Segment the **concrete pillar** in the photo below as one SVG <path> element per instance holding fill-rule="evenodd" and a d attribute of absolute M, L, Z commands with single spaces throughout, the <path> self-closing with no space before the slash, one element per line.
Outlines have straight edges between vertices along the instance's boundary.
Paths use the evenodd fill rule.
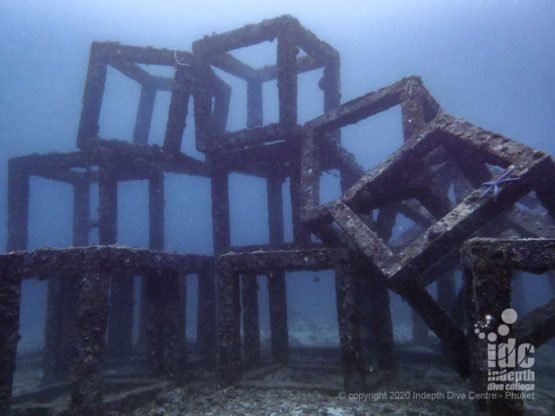
<path fill-rule="evenodd" d="M 247 128 L 254 128 L 263 125 L 263 92 L 262 83 L 257 80 L 249 80 L 247 83 Z"/>
<path fill-rule="evenodd" d="M 157 90 L 153 87 L 148 85 L 142 85 L 141 94 L 137 112 L 133 136 L 133 143 L 138 144 L 146 145 L 148 142 L 156 95 Z"/>
<path fill-rule="evenodd" d="M 191 75 L 189 70 L 181 66 L 177 66 L 170 104 L 164 143 L 164 150 L 175 153 L 181 150 L 183 134 L 185 130 L 188 111 L 188 107 L 191 90 Z"/>
<path fill-rule="evenodd" d="M 29 176 L 28 172 L 20 167 L 16 159 L 10 159 L 8 163 L 8 224 L 7 251 L 22 250 L 26 249 L 28 244 L 28 227 L 29 205 L 29 195 L 30 189 Z"/>
<path fill-rule="evenodd" d="M 220 377 L 223 382 L 229 384 L 239 381 L 241 374 L 241 350 L 240 327 L 240 318 L 241 310 L 240 301 L 239 276 L 232 270 L 225 267 L 220 267 L 217 271 L 218 291 L 218 335 L 219 367 Z"/>
<path fill-rule="evenodd" d="M 100 114 L 105 87 L 107 68 L 107 64 L 102 54 L 102 45 L 98 43 L 94 42 L 91 47 L 89 62 L 84 94 L 77 141 L 78 147 L 82 150 L 86 148 L 88 140 L 98 135 Z"/>
<path fill-rule="evenodd" d="M 291 32 L 292 31 L 284 30 L 278 34 L 277 41 L 277 80 L 279 104 L 279 123 L 282 129 L 286 131 L 291 131 L 297 124 L 297 79 L 296 56 L 299 51 Z"/>
<path fill-rule="evenodd" d="M 465 287 L 467 334 L 468 346 L 470 357 L 470 377 L 473 391 L 480 393 L 486 393 L 488 384 L 488 340 L 479 338 L 476 330 L 483 332 L 486 338 L 490 332 L 496 333 L 499 323 L 503 322 L 501 318 L 502 312 L 511 306 L 511 274 L 508 270 L 497 265 L 480 259 L 482 253 L 466 253 L 465 258 Z M 496 400 L 475 400 L 476 415 L 501 416 L 523 416 L 523 400 L 509 399 L 501 392 Z M 470 263 L 466 259 L 471 259 Z"/>
<path fill-rule="evenodd" d="M 344 390 L 347 392 L 360 392 L 365 391 L 365 387 L 366 363 L 360 328 L 360 312 L 357 307 L 356 294 L 357 290 L 355 280 L 351 268 L 346 265 L 341 265 L 336 268 L 335 275 L 337 306 L 338 325 L 339 329 L 341 354 L 344 382 Z"/>
<path fill-rule="evenodd" d="M 22 256 L 7 256 L 0 259 L 0 299 L 3 299 L 0 303 L 0 414 L 8 413 L 12 396 L 13 377 L 15 369 L 16 363 L 17 344 L 19 340 L 19 315 L 21 296 L 22 264 Z"/>
<path fill-rule="evenodd" d="M 70 409 L 72 415 L 87 416 L 94 416 L 101 413 L 102 395 L 102 372 L 104 360 L 104 339 L 108 322 L 108 307 L 109 277 L 106 273 L 88 272 L 81 277 L 80 284 L 79 306 L 77 324 L 77 358 L 73 370 L 73 379 Z"/>
<path fill-rule="evenodd" d="M 13 379 L 19 335 L 19 314 L 21 298 L 21 276 L 22 258 L 18 256 L 3 260 L 0 269 L 0 323 L 0 413 L 8 410 L 11 402 Z M 29 175 L 27 171 L 21 168 L 16 160 L 10 159 L 8 163 L 8 223 L 7 252 L 27 249 L 28 241 L 28 224 L 29 202 Z"/>

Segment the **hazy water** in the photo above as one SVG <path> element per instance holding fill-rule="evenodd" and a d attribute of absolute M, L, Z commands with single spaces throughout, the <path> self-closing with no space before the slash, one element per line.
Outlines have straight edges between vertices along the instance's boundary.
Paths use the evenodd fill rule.
<path fill-rule="evenodd" d="M 444 110 L 487 128 L 553 153 L 555 124 L 555 37 L 553 33 L 555 3 L 550 0 L 431 1 L 292 1 L 267 2 L 241 1 L 135 1 L 1 0 L 0 5 L 0 202 L 0 236 L 6 235 L 6 174 L 8 157 L 27 154 L 74 150 L 90 42 L 112 40 L 135 45 L 189 50 L 193 41 L 208 33 L 221 32 L 287 12 L 341 52 L 343 102 L 412 74 L 420 75 Z M 211 219 L 209 213 L 209 180 L 167 174 L 167 249 L 208 254 L 212 251 Z M 68 186 L 34 178 L 32 184 L 29 246 L 68 246 L 71 240 L 71 191 Z M 261 179 L 234 174 L 230 181 L 233 244 L 263 243 L 268 239 L 265 186 Z M 344 144 L 367 169 L 385 158 L 402 143 L 398 109 L 392 109 L 372 120 L 344 130 Z M 139 90 L 115 72 L 110 72 L 99 132 L 104 137 L 130 138 L 132 131 Z M 131 182 L 120 185 L 119 243 L 147 246 L 146 183 Z M 290 279 L 290 308 L 314 320 L 334 320 L 335 308 L 331 279 L 321 279 L 319 284 L 306 276 L 302 281 Z M 321 113 L 321 99 L 315 86 L 319 73 L 301 76 L 300 121 L 305 121 Z M 26 297 L 37 302 L 26 302 L 22 317 L 26 328 L 41 326 L 43 291 L 33 283 L 26 286 Z M 161 142 L 169 95 L 159 94 L 150 140 Z M 244 89 L 234 89 L 229 127 L 240 127 L 245 120 Z M 243 50 L 238 53 L 248 62 L 259 65 L 271 62 L 272 50 L 268 44 L 253 51 Z M 275 87 L 265 86 L 266 123 L 277 117 Z M 203 157 L 194 148 L 192 137 L 193 122 L 189 120 L 183 149 L 199 158 Z M 325 200 L 334 198 L 339 190 L 336 179 L 330 176 L 323 191 Z M 290 221 L 286 219 L 286 239 L 291 239 Z M 241 84 L 229 80 L 233 87 Z M 2 237 L 0 249 L 6 247 Z"/>

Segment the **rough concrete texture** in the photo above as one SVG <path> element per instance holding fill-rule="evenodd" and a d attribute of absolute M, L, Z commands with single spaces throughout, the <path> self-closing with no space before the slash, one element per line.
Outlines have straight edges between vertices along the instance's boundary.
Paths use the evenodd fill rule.
<path fill-rule="evenodd" d="M 94 42 L 91 47 L 77 142 L 78 152 L 17 157 L 10 160 L 8 187 L 8 251 L 27 249 L 31 175 L 71 184 L 75 192 L 73 242 L 77 248 L 37 250 L 0 255 L 0 363 L 0 407 L 6 409 L 10 403 L 18 325 L 21 278 L 37 275 L 50 280 L 46 339 L 43 364 L 45 382 L 62 378 L 70 370 L 58 352 L 74 355 L 72 407 L 75 414 L 94 414 L 101 408 L 104 337 L 108 332 L 108 352 L 121 363 L 132 350 L 131 339 L 134 274 L 143 276 L 138 342 L 152 360 L 150 370 L 160 376 L 182 378 L 186 360 L 183 335 L 185 290 L 180 277 L 192 273 L 199 274 L 198 333 L 197 350 L 211 362 L 217 360 L 222 382 L 239 383 L 245 367 L 257 366 L 261 345 L 256 277 L 268 275 L 272 360 L 286 364 L 290 358 L 286 271 L 334 269 L 344 390 L 354 392 L 369 388 L 371 379 L 366 372 L 368 350 L 376 351 L 380 374 L 395 374 L 397 367 L 388 290 L 398 292 L 415 311 L 413 340 L 429 343 L 428 328 L 435 332 L 457 373 L 477 383 L 483 351 L 471 347 L 463 329 L 464 293 L 456 293 L 452 275 L 462 243 L 478 233 L 491 236 L 553 237 L 555 165 L 548 155 L 444 113 L 418 77 L 413 76 L 341 104 L 339 53 L 290 16 L 281 16 L 220 34 L 209 35 L 193 43 L 191 52 Z M 164 173 L 178 173 L 211 178 L 213 258 L 164 252 Z M 256 247 L 231 247 L 229 177 L 234 171 L 267 179 L 269 242 Z M 366 173 L 342 146 L 340 129 L 398 105 L 401 109 L 404 145 L 378 167 Z M 514 267 L 534 272 L 551 269 L 551 246 L 543 240 L 525 243 L 489 240 L 470 243 L 501 252 L 499 282 L 492 282 L 490 271 L 469 282 L 483 281 L 490 298 L 467 301 L 466 312 L 507 307 L 508 270 Z M 137 82 L 141 92 L 131 142 L 98 137 L 108 66 Z M 149 250 L 118 247 L 117 232 L 118 183 L 127 180 L 149 180 Z M 318 69 L 324 70 L 317 87 L 322 91 L 323 114 L 301 126 L 298 121 L 298 74 Z M 226 129 L 232 89 L 216 75 L 215 68 L 246 81 L 246 127 L 234 132 Z M 512 330 L 538 346 L 553 336 L 553 303 L 533 312 Z M 172 92 L 163 146 L 148 144 L 156 92 Z M 255 69 L 233 56 L 233 51 L 264 42 L 276 42 L 276 63 Z M 320 205 L 320 174 L 333 169 L 340 173 L 342 198 Z M 279 121 L 265 124 L 263 84 L 277 80 Z M 207 156 L 203 162 L 181 152 L 182 138 L 190 117 L 194 116 L 196 147 Z M 289 180 L 294 242 L 284 244 L 283 184 Z M 98 183 L 100 194 L 98 219 L 89 212 L 89 187 Z M 391 237 L 400 213 L 416 224 L 393 241 Z M 173 78 L 152 75 L 144 65 L 160 65 L 175 69 Z M 466 247 L 467 268 L 478 270 L 481 257 Z M 101 246 L 87 247 L 89 230 L 98 228 Z M 435 300 L 424 286 L 439 279 L 439 293 Z M 187 114 L 191 96 L 195 114 Z M 79 306 L 63 300 L 80 298 Z M 517 200 L 527 208 L 514 207 Z M 241 341 L 241 319 L 245 336 Z"/>

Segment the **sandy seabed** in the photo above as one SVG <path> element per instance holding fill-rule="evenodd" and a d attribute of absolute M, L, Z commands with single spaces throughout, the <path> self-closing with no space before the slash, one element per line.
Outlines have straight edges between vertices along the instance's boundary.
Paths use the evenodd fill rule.
<path fill-rule="evenodd" d="M 263 416 L 286 415 L 298 416 L 303 415 L 336 416 L 386 415 L 399 416 L 455 416 L 472 415 L 475 397 L 467 380 L 462 380 L 450 367 L 424 363 L 402 363 L 395 377 L 366 393 L 348 395 L 341 391 L 342 379 L 340 372 L 324 373 L 285 367 L 258 379 L 260 387 L 247 388 L 235 387 L 218 387 L 213 375 L 202 381 L 192 383 L 159 395 L 152 403 L 133 412 L 132 416 L 188 416 L 207 415 L 238 416 L 242 415 Z M 533 400 L 525 400 L 525 416 L 555 416 L 555 373 L 543 370 L 537 374 L 536 388 Z M 291 345 L 332 345 L 336 342 L 333 329 L 300 322 L 290 328 Z M 324 392 L 316 390 L 286 389 L 275 387 L 287 382 L 313 384 L 321 382 L 338 387 L 338 392 Z M 548 367 L 555 368 L 555 341 L 539 349 L 537 360 Z M 404 343 L 410 336 L 410 326 L 397 325 L 395 339 Z"/>
<path fill-rule="evenodd" d="M 287 415 L 351 416 L 374 415 L 419 416 L 429 415 L 452 416 L 472 415 L 475 397 L 471 391 L 469 382 L 460 378 L 450 367 L 430 362 L 402 362 L 395 377 L 376 383 L 367 393 L 347 394 L 341 390 L 343 383 L 340 367 L 331 366 L 326 370 L 326 361 L 318 361 L 318 357 L 310 357 L 305 364 L 321 364 L 318 370 L 296 366 L 284 367 L 274 366 L 274 370 L 262 374 L 248 387 L 242 386 L 222 387 L 216 373 L 198 369 L 187 374 L 187 381 L 180 386 L 159 394 L 147 405 L 127 413 L 109 412 L 108 416 L 199 416 L 204 415 L 221 416 L 260 416 Z M 525 416 L 555 416 L 555 339 L 536 351 L 536 387 L 532 397 L 525 398 Z M 292 347 L 307 346 L 337 346 L 336 328 L 330 328 L 312 323 L 300 321 L 290 327 L 290 343 Z M 34 390 L 41 376 L 35 372 L 16 372 L 15 392 Z M 399 342 L 407 342 L 410 337 L 410 326 L 396 325 L 395 339 Z M 262 331 L 262 347 L 267 353 L 269 349 L 269 334 Z M 369 380 L 378 374 L 369 366 Z M 301 388 L 283 388 L 287 384 L 299 386 Z M 309 387 L 315 385 L 330 387 L 325 389 Z"/>

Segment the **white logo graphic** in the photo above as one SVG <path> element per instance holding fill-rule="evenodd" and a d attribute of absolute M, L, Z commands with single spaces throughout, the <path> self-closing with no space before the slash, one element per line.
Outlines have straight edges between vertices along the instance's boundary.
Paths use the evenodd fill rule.
<path fill-rule="evenodd" d="M 531 369 L 535 361 L 534 357 L 535 349 L 533 345 L 529 343 L 516 344 L 516 339 L 510 336 L 510 326 L 516 322 L 518 315 L 514 309 L 508 308 L 503 311 L 501 315 L 502 323 L 498 326 L 496 331 L 487 332 L 494 318 L 488 314 L 483 322 L 476 323 L 474 331 L 478 338 L 487 342 L 488 369 L 487 373 L 488 391 L 524 392 L 534 390 L 535 373 Z"/>

